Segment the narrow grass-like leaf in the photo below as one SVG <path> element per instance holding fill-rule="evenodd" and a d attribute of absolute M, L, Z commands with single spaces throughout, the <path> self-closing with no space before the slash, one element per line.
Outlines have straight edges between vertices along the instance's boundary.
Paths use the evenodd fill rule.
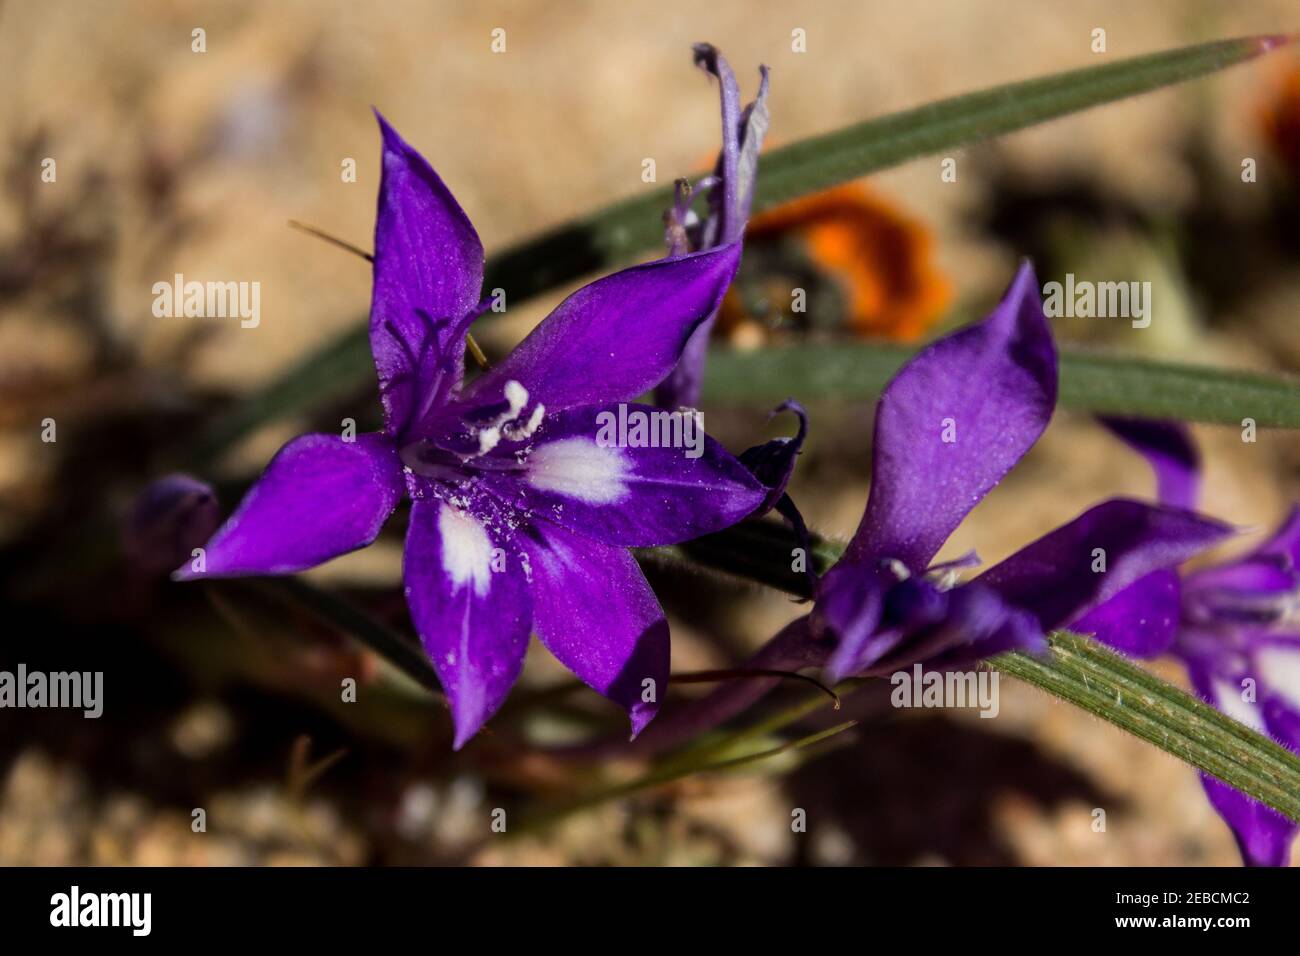
<path fill-rule="evenodd" d="M 823 743 L 855 726 L 857 721 L 846 721 L 824 730 L 818 731 L 799 739 L 755 752 L 720 760 L 683 763 L 675 762 L 670 766 L 655 768 L 642 776 L 627 782 L 599 789 L 560 806 L 527 819 L 517 829 L 522 833 L 533 832 L 551 825 L 575 813 L 700 773 L 731 771 L 793 751 L 807 749 Z M 825 704 L 824 698 L 813 704 Z"/>
<path fill-rule="evenodd" d="M 391 629 L 348 600 L 328 591 L 320 589 L 299 577 L 274 577 L 257 580 L 260 587 L 281 600 L 306 610 L 319 620 L 354 638 L 370 648 L 388 663 L 425 688 L 441 702 L 446 703 L 445 696 L 429 661 L 419 646 L 412 640 Z"/>
<path fill-rule="evenodd" d="M 999 655 L 988 662 L 999 671 L 1012 674 L 1103 719 L 1300 821 L 1300 758 L 1277 743 L 1257 733 L 1085 637 L 1063 632 L 1051 635 L 1052 658 L 1038 659 L 1015 653 Z"/>
<path fill-rule="evenodd" d="M 1141 417 L 1239 425 L 1248 417 L 1261 427 L 1300 428 L 1300 378 L 1163 362 L 1066 350 L 1061 353 L 1059 405 L 1095 413 L 1112 413 Z M 914 351 L 900 346 L 836 343 L 816 343 L 751 351 L 715 350 L 711 355 L 704 400 L 720 404 L 773 404 L 793 395 L 806 402 L 821 400 L 858 400 L 874 397 Z"/>

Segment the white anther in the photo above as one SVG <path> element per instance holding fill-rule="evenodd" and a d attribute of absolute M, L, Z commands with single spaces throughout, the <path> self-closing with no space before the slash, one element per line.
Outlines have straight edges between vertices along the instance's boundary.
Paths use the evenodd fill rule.
<path fill-rule="evenodd" d="M 901 560 L 891 558 L 885 560 L 883 563 L 884 568 L 888 570 L 900 581 L 906 580 L 912 575 L 907 566 Z"/>

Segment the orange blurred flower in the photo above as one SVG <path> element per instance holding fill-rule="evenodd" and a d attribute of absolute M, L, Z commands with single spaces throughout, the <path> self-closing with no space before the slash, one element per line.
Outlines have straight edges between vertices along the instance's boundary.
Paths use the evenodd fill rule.
<path fill-rule="evenodd" d="M 1294 182 L 1300 184 L 1300 60 L 1293 60 L 1276 81 L 1276 87 L 1266 101 L 1260 115 L 1261 126 L 1264 134 L 1289 171 Z"/>
<path fill-rule="evenodd" d="M 918 338 L 939 319 L 951 298 L 951 286 L 933 262 L 933 238 L 928 229 L 861 184 L 846 184 L 781 206 L 751 218 L 746 233 L 746 261 L 756 261 L 764 274 L 810 272 L 813 282 L 828 284 L 837 294 L 839 316 L 812 315 L 809 319 L 820 327 L 846 328 L 857 335 L 908 341 Z M 733 288 L 719 317 L 723 330 L 734 333 L 759 318 L 754 311 L 790 312 L 789 288 L 763 278 L 759 288 Z M 772 310 L 754 308 L 755 294 L 772 302 Z"/>

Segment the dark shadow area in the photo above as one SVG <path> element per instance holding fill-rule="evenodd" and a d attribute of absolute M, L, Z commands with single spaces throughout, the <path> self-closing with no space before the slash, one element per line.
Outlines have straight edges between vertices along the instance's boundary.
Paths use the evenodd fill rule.
<path fill-rule="evenodd" d="M 810 832 L 817 823 L 833 822 L 845 831 L 856 848 L 854 864 L 905 865 L 936 857 L 952 865 L 1001 866 L 1021 863 L 995 830 L 994 811 L 999 800 L 1014 793 L 1046 809 L 1071 801 L 1111 807 L 1123 805 L 1117 797 L 1098 788 L 1090 779 L 1030 743 L 939 716 L 858 725 L 855 742 L 813 761 L 786 780 L 792 806 L 806 809 Z M 813 864 L 810 840 L 799 840 L 794 864 Z"/>

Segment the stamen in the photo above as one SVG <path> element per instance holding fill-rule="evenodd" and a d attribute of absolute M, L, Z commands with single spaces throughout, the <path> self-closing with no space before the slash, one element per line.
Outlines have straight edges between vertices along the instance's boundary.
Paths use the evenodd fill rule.
<path fill-rule="evenodd" d="M 503 426 L 502 431 L 507 440 L 518 441 L 531 437 L 536 431 L 542 422 L 545 412 L 545 407 L 542 403 L 538 403 L 531 414 L 529 420 L 523 425 L 509 423 Z"/>
<path fill-rule="evenodd" d="M 488 361 L 484 352 L 471 334 L 466 332 L 466 342 L 467 348 L 477 365 L 485 372 L 488 368 Z"/>
<path fill-rule="evenodd" d="M 510 406 L 509 417 L 512 421 L 527 403 L 528 399 L 528 392 L 517 380 L 509 380 L 504 387 L 504 394 Z"/>
<path fill-rule="evenodd" d="M 708 683 L 732 680 L 760 678 L 775 678 L 799 680 L 817 688 L 831 699 L 835 710 L 839 710 L 841 706 L 839 695 L 831 688 L 811 676 L 792 671 L 776 669 L 739 668 L 677 673 L 670 675 L 670 683 Z"/>
<path fill-rule="evenodd" d="M 901 560 L 892 558 L 881 559 L 880 564 L 881 568 L 890 572 L 896 577 L 898 581 L 904 581 L 911 577 L 911 573 L 908 567 Z"/>

